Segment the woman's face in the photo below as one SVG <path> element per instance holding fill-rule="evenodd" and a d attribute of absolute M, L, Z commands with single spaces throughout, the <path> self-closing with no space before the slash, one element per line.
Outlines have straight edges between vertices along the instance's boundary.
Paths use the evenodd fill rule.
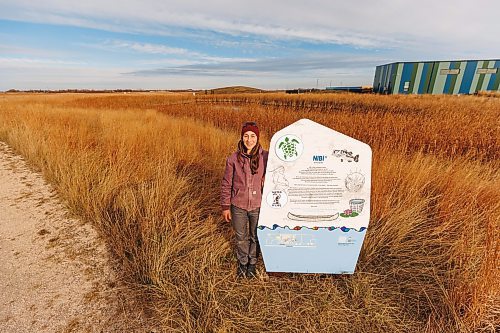
<path fill-rule="evenodd" d="M 253 149 L 257 142 L 257 137 L 255 133 L 251 131 L 248 131 L 244 133 L 243 138 L 243 142 L 246 148 L 249 150 Z"/>

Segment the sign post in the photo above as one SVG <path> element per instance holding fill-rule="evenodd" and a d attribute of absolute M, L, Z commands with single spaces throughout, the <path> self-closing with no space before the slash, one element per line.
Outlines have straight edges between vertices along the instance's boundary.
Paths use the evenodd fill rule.
<path fill-rule="evenodd" d="M 258 227 L 258 236 L 266 270 L 270 272 L 326 273 L 337 274 L 353 274 L 370 219 L 371 148 L 366 144 L 307 119 L 302 119 L 275 133 L 271 140 Z"/>

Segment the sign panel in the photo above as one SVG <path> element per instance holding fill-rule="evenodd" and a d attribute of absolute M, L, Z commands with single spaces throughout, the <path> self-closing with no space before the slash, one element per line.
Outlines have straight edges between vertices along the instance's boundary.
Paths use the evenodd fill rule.
<path fill-rule="evenodd" d="M 370 216 L 371 148 L 366 144 L 307 119 L 302 119 L 275 133 L 271 140 L 258 227 L 258 236 L 266 270 L 270 272 L 284 272 L 353 274 L 368 225 Z"/>
<path fill-rule="evenodd" d="M 496 74 L 498 72 L 498 68 L 481 68 L 477 69 L 477 74 Z"/>
<path fill-rule="evenodd" d="M 441 69 L 440 72 L 441 75 L 458 75 L 460 73 L 460 69 Z"/>

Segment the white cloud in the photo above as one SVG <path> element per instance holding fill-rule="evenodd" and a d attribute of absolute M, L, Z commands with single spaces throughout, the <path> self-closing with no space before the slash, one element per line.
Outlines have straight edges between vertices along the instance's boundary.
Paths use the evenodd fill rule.
<path fill-rule="evenodd" d="M 248 77 L 252 76 L 259 77 L 277 77 L 286 78 L 300 73 L 305 76 L 316 77 L 325 77 L 333 75 L 350 75 L 342 72 L 347 70 L 350 74 L 371 73 L 376 64 L 380 63 L 380 58 L 374 57 L 354 57 L 347 55 L 328 56 L 308 55 L 289 58 L 278 58 L 256 59 L 252 61 L 237 61 L 237 58 L 227 62 L 199 63 L 194 63 L 177 66 L 168 66 L 169 64 L 159 68 L 132 71 L 125 73 L 130 75 L 147 77 L 164 76 L 213 76 L 228 77 L 233 76 Z"/>
<path fill-rule="evenodd" d="M 236 85 L 251 86 L 264 89 L 307 88 L 315 87 L 319 77 L 319 88 L 330 84 L 337 85 L 357 85 L 361 80 L 371 82 L 373 78 L 372 73 L 352 73 L 345 75 L 332 72 L 330 76 L 318 77 L 292 73 L 287 77 L 267 75 L 260 75 L 244 76 L 236 74 L 229 76 L 208 76 L 188 75 L 178 76 L 174 75 L 168 76 L 140 76 L 122 75 L 128 69 L 124 68 L 103 69 L 99 68 L 88 67 L 84 68 L 33 68 L 28 72 L 19 70 L 14 68 L 2 69 L 2 78 L 6 79 L 0 81 L 0 91 L 5 91 L 11 89 L 27 90 L 32 89 L 167 89 L 209 89 L 217 87 Z"/>
<path fill-rule="evenodd" d="M 3 44 L 4 45 L 0 45 L 0 54 L 4 55 L 12 55 L 35 56 L 45 56 L 49 55 L 51 56 L 55 56 L 55 52 L 28 47 L 24 46 L 13 45 Z"/>
<path fill-rule="evenodd" d="M 65 66 L 86 65 L 82 62 L 70 61 L 55 59 L 28 58 L 18 58 L 0 57 L 0 68 L 26 68 L 45 67 L 49 67 L 53 66 L 58 67 Z"/>
<path fill-rule="evenodd" d="M 203 53 L 190 51 L 188 49 L 171 47 L 160 44 L 145 43 L 117 40 L 113 40 L 104 43 L 104 45 L 114 48 L 120 48 L 129 49 L 137 52 L 150 54 L 169 55 L 183 56 L 198 59 L 198 63 L 203 62 L 215 62 L 219 63 L 240 61 L 255 61 L 252 58 L 216 57 L 208 55 Z"/>
<path fill-rule="evenodd" d="M 111 89 L 121 86 L 126 86 L 133 82 L 124 82 L 120 72 L 124 69 L 108 69 L 88 67 L 52 67 L 36 66 L 27 71 L 23 68 L 15 68 L 17 67 L 4 68 L 0 67 L 4 80 L 0 81 L 0 90 L 17 89 L 23 90 L 36 89 L 102 89 L 107 88 Z"/>
<path fill-rule="evenodd" d="M 182 58 L 170 58 L 142 61 L 143 64 L 154 64 L 167 63 L 179 65 L 197 64 L 204 63 L 216 63 L 239 62 L 251 62 L 257 60 L 253 58 L 235 57 L 228 57 L 212 56 L 204 53 L 192 51 L 182 48 L 170 47 L 163 44 L 143 43 L 133 41 L 121 40 L 107 40 L 100 43 L 95 43 L 91 44 L 87 43 L 76 43 L 76 45 L 104 50 L 128 50 L 139 53 L 166 56 L 182 56 Z"/>
<path fill-rule="evenodd" d="M 119 48 L 130 49 L 138 52 L 151 54 L 170 55 L 186 55 L 193 54 L 189 50 L 182 48 L 171 47 L 159 44 L 143 43 L 126 41 L 116 40 L 112 40 L 104 43 L 104 45 L 113 48 Z"/>
<path fill-rule="evenodd" d="M 263 59 L 237 62 L 234 58 L 225 63 L 185 63 L 163 64 L 151 70 L 137 70 L 127 67 L 98 67 L 87 64 L 82 65 L 55 59 L 34 59 L 0 58 L 0 69 L 2 76 L 0 83 L 0 90 L 17 89 L 124 89 L 128 88 L 139 89 L 207 89 L 219 86 L 244 85 L 266 89 L 305 88 L 315 87 L 318 79 L 320 88 L 329 85 L 349 85 L 370 84 L 373 79 L 373 63 L 378 62 L 377 58 L 360 58 L 358 62 L 346 55 L 339 57 L 326 57 L 275 59 Z"/>
<path fill-rule="evenodd" d="M 124 0 L 119 3 L 103 0 L 90 0 L 77 2 L 61 0 L 46 0 L 39 2 L 24 0 L 9 1 L 0 0 L 0 19 L 5 19 L 83 27 L 115 32 L 140 33 L 150 35 L 168 35 L 186 42 L 175 46 L 150 42 L 141 42 L 123 39 L 135 39 L 123 35 L 91 44 L 94 39 L 76 40 L 71 46 L 84 46 L 114 51 L 128 56 L 117 58 L 115 53 L 101 57 L 93 52 L 81 53 L 70 47 L 64 50 L 42 49 L 36 50 L 10 40 L 8 31 L 0 31 L 0 67 L 1 75 L 0 88 L 19 88 L 23 89 L 54 88 L 208 88 L 220 85 L 243 84 L 265 88 L 302 87 L 315 86 L 317 77 L 335 84 L 366 84 L 372 82 L 374 65 L 393 61 L 498 58 L 500 47 L 498 41 L 500 1 L 494 0 L 474 2 L 462 0 L 423 0 L 417 3 L 408 0 L 348 1 L 300 0 L 277 1 L 259 0 L 248 1 L 228 0 L 197 1 Z M 323 48 L 330 50 L 358 50 L 341 53 L 300 49 L 302 40 L 320 47 L 326 44 L 343 44 L 348 48 Z M 198 45 L 209 45 L 211 52 L 201 48 L 194 50 L 189 48 L 195 38 Z M 233 53 L 217 52 L 219 47 L 223 49 L 232 48 Z M 16 87 L 1 87 L 8 82 Z"/>
<path fill-rule="evenodd" d="M 462 0 L 446 1 L 423 0 L 419 2 L 382 0 L 376 1 L 332 1 L 310 0 L 266 1 L 262 0 L 246 1 L 224 0 L 204 2 L 201 6 L 199 1 L 124 0 L 118 5 L 114 1 L 91 0 L 79 2 L 71 2 L 60 0 L 46 0 L 39 3 L 27 0 L 7 1 L 1 0 L 2 11 L 0 17 L 4 18 L 94 27 L 114 31 L 138 31 L 161 34 L 172 34 L 176 28 L 203 29 L 237 35 L 255 34 L 272 38 L 304 40 L 352 45 L 360 47 L 408 47 L 418 49 L 423 45 L 452 50 L 467 50 L 480 47 L 498 53 L 500 49 L 496 34 L 500 29 L 500 22 L 497 18 L 500 7 L 500 2 L 493 0 L 474 2 Z"/>

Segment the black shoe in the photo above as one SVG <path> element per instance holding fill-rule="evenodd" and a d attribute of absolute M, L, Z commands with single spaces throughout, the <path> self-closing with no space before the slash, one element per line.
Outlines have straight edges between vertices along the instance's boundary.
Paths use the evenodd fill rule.
<path fill-rule="evenodd" d="M 256 269 L 256 265 L 254 264 L 249 264 L 247 268 L 246 275 L 247 278 L 255 278 L 257 276 Z"/>
<path fill-rule="evenodd" d="M 247 265 L 244 265 L 240 263 L 238 263 L 237 272 L 236 274 L 238 278 L 245 277 L 247 274 Z"/>

